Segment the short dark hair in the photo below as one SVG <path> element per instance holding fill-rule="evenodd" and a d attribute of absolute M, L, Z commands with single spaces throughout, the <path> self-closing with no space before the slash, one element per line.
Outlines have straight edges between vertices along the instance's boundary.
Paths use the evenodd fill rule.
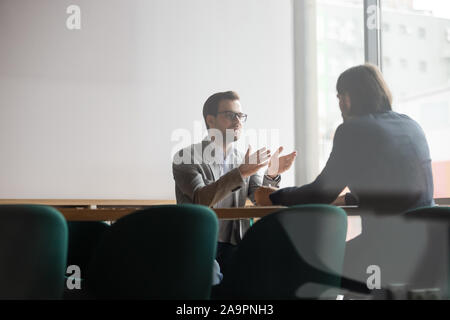
<path fill-rule="evenodd" d="M 365 64 L 351 68 L 342 73 L 339 78 L 336 86 L 338 94 L 348 94 L 350 98 L 351 104 L 350 115 L 360 116 L 375 113 L 386 112 L 392 110 L 392 95 L 387 85 L 379 68 L 371 64 Z"/>
<path fill-rule="evenodd" d="M 209 97 L 206 101 L 203 108 L 203 115 L 207 129 L 209 129 L 209 127 L 207 123 L 206 122 L 206 117 L 209 115 L 217 116 L 218 112 L 219 105 L 222 100 L 240 100 L 240 98 L 236 92 L 232 91 L 228 91 L 226 92 L 222 92 L 216 93 Z"/>

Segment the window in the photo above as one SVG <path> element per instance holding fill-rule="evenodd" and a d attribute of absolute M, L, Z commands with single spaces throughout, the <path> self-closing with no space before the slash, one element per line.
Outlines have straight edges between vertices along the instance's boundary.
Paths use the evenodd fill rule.
<path fill-rule="evenodd" d="M 450 1 L 394 0 L 382 0 L 380 30 L 369 29 L 364 22 L 364 8 L 379 4 L 378 0 L 317 0 L 317 42 L 318 116 L 319 148 L 318 152 L 319 168 L 323 168 L 330 153 L 335 130 L 342 120 L 336 97 L 336 81 L 340 73 L 349 67 L 364 63 L 364 61 L 379 64 L 393 93 L 395 111 L 407 114 L 417 121 L 425 131 L 430 148 L 435 180 L 435 197 L 450 197 L 450 148 L 448 142 L 450 138 L 450 40 Z M 368 34 L 365 39 L 364 32 Z"/>
<path fill-rule="evenodd" d="M 450 86 L 449 61 L 443 57 L 443 48 L 449 48 L 450 36 L 450 1 L 423 1 L 413 0 L 408 2 L 392 0 L 388 2 L 383 2 L 382 23 L 387 24 L 400 23 L 400 34 L 383 33 L 382 40 L 382 51 L 384 56 L 383 71 L 394 96 L 394 111 L 407 114 L 417 121 L 425 131 L 430 148 L 433 167 L 435 190 L 435 197 L 450 197 L 450 139 Z M 408 27 L 418 30 L 418 37 L 411 37 L 406 41 L 403 36 L 408 34 Z M 397 57 L 401 68 L 394 70 L 388 57 Z M 448 6 L 446 10 L 441 6 Z M 447 16 L 442 15 L 447 11 Z M 443 33 L 447 37 L 442 37 Z"/>
<path fill-rule="evenodd" d="M 363 0 L 335 0 L 331 1 L 323 0 L 317 0 L 317 17 L 318 87 L 319 133 L 319 166 L 321 170 L 324 167 L 331 151 L 334 134 L 335 130 L 342 121 L 341 114 L 336 97 L 336 82 L 339 75 L 346 69 L 356 65 L 364 63 L 364 33 Z"/>

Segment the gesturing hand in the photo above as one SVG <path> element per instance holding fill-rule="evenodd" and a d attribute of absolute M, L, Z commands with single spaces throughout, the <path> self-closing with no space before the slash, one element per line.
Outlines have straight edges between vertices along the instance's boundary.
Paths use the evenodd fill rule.
<path fill-rule="evenodd" d="M 275 177 L 280 174 L 281 174 L 289 169 L 292 165 L 297 155 L 297 152 L 295 151 L 287 155 L 280 157 L 279 156 L 282 152 L 284 148 L 282 146 L 278 148 L 278 149 L 273 155 L 270 160 L 267 174 L 271 177 Z"/>
<path fill-rule="evenodd" d="M 265 147 L 260 149 L 256 153 L 251 154 L 251 147 L 250 145 L 246 153 L 244 163 L 239 166 L 239 169 L 242 177 L 245 178 L 250 176 L 254 174 L 259 170 L 264 167 L 268 165 L 268 161 L 271 157 L 269 149 L 268 151 Z"/>

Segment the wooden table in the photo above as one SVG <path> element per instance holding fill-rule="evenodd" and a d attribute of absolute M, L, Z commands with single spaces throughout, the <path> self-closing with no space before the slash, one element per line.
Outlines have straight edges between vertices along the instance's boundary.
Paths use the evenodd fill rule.
<path fill-rule="evenodd" d="M 122 217 L 149 206 L 160 205 L 176 204 L 175 200 L 116 200 L 94 199 L 0 199 L 0 204 L 39 204 L 52 206 L 58 209 L 68 221 L 114 221 Z M 237 219 L 260 218 L 277 211 L 286 208 L 281 206 L 261 207 L 252 206 L 250 207 L 213 209 L 219 219 Z M 340 207 L 346 211 L 348 218 L 348 227 L 346 240 L 348 241 L 356 237 L 362 233 L 361 216 L 361 210 L 353 206 Z M 445 199 L 435 199 L 437 204 L 443 206 L 450 206 L 450 199 Z"/>
<path fill-rule="evenodd" d="M 175 204 L 175 200 L 115 200 L 93 199 L 0 199 L 0 204 L 37 204 L 53 206 L 59 210 L 68 221 L 114 221 L 122 217 L 149 206 L 160 205 Z M 213 209 L 217 215 L 219 219 L 235 219 L 260 218 L 277 211 L 286 208 L 281 206 L 261 207 L 252 206 L 250 207 Z M 357 207 L 343 207 L 348 216 L 348 225 L 347 242 L 362 233 L 360 213 Z"/>
<path fill-rule="evenodd" d="M 55 206 L 65 217 L 69 221 L 114 221 L 135 211 L 140 209 L 144 209 L 146 207 L 99 207 L 96 209 L 84 208 L 62 207 Z M 255 218 L 259 218 L 284 208 L 285 207 L 247 207 L 243 208 L 235 208 L 211 209 L 215 212 L 219 219 L 234 219 Z"/>
<path fill-rule="evenodd" d="M 53 206 L 59 210 L 65 217 L 69 221 L 114 221 L 137 210 L 156 205 L 176 204 L 175 200 L 116 200 L 94 199 L 2 199 L 0 204 L 37 204 Z M 266 207 L 248 206 L 239 208 L 228 208 L 212 209 L 217 215 L 219 219 L 237 219 L 260 218 L 284 208 L 283 206 L 274 206 Z M 357 207 L 343 207 L 346 211 L 348 215 L 358 215 Z"/>
<path fill-rule="evenodd" d="M 91 199 L 0 199 L 0 204 L 39 204 L 52 206 L 58 209 L 65 217 L 69 221 L 114 221 L 135 211 L 149 206 L 158 205 L 176 204 L 175 200 L 125 200 Z M 284 208 L 283 206 L 259 207 L 251 206 L 240 208 L 229 208 L 213 209 L 217 215 L 219 219 L 237 219 L 260 218 Z M 359 216 L 361 212 L 354 206 L 346 206 L 342 207 L 349 216 Z M 437 204 L 447 206 L 450 204 L 450 199 L 435 199 Z"/>

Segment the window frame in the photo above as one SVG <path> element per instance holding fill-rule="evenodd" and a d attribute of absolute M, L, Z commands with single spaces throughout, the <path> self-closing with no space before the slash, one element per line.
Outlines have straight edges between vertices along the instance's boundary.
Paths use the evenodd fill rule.
<path fill-rule="evenodd" d="M 294 109 L 295 147 L 299 152 L 298 158 L 295 164 L 295 185 L 301 185 L 313 181 L 319 172 L 319 150 L 317 142 L 319 138 L 318 101 L 317 95 L 318 91 L 317 84 L 317 32 L 316 28 L 317 10 L 316 0 L 292 0 L 293 15 L 294 61 Z M 363 0 L 364 26 L 364 48 L 365 62 L 377 65 L 382 71 L 382 44 L 381 31 L 382 27 L 381 10 L 381 0 Z"/>
<path fill-rule="evenodd" d="M 364 36 L 364 40 L 365 62 L 373 64 L 377 66 L 382 70 L 383 65 L 382 60 L 382 15 L 381 0 L 364 0 Z"/>

